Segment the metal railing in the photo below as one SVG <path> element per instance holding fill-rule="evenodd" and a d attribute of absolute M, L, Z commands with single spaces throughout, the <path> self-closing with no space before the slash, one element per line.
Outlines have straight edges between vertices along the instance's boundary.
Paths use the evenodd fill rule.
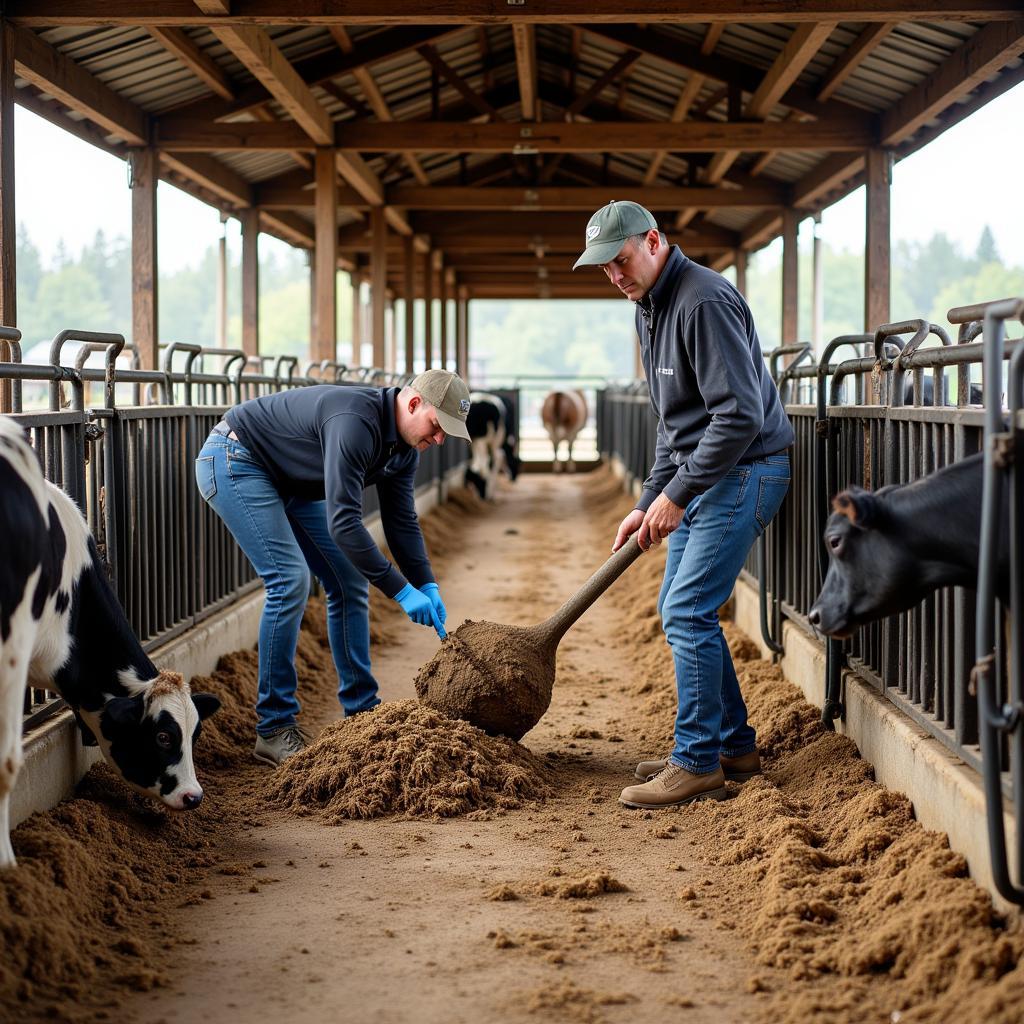
<path fill-rule="evenodd" d="M 795 432 L 791 487 L 782 509 L 745 565 L 744 575 L 763 594 L 762 628 L 767 642 L 777 644 L 783 618 L 814 636 L 807 615 L 822 584 L 828 561 L 821 537 L 833 495 L 852 484 L 871 489 L 911 482 L 982 449 L 984 432 L 996 432 L 1009 394 L 1014 445 L 1023 425 L 1024 339 L 1007 342 L 978 341 L 984 307 L 965 308 L 948 314 L 959 329 L 955 344 L 941 327 L 919 320 L 883 325 L 873 333 L 833 338 L 815 363 L 807 346 L 791 346 L 767 355 Z M 991 599 L 962 588 L 947 588 L 932 595 L 915 608 L 860 629 L 850 641 L 826 640 L 826 724 L 843 714 L 841 672 L 846 667 L 880 691 L 932 735 L 985 776 L 990 791 L 992 848 L 997 883 L 1006 861 L 998 796 L 1013 794 L 1019 823 L 1024 821 L 1024 669 L 1019 654 L 1024 632 L 1019 599 L 1014 610 L 1015 662 L 1008 679 L 993 667 L 983 698 L 974 699 L 970 669 L 989 646 L 997 649 L 996 667 L 1002 664 L 1001 630 L 990 643 L 988 619 L 981 618 Z M 599 449 L 605 457 L 616 456 L 625 467 L 628 483 L 645 478 L 653 458 L 657 424 L 643 382 L 626 387 L 606 388 L 598 402 Z M 986 471 L 1006 474 L 1003 484 L 1018 500 L 1013 514 L 1015 573 L 1024 574 L 1020 545 L 1024 504 L 1024 476 L 1009 465 Z M 1017 877 L 1024 881 L 1024 835 L 1018 834 Z M 1009 900 L 1024 895 L 1005 880 L 1003 893 Z M 1024 593 L 1024 583 L 1017 576 L 1015 596 Z M 788 354 L 797 357 L 784 367 L 780 358 Z M 979 699 L 984 717 L 979 730 Z"/>
<path fill-rule="evenodd" d="M 259 580 L 220 518 L 202 500 L 194 484 L 194 461 L 211 429 L 229 407 L 249 397 L 320 383 L 402 385 L 410 378 L 374 368 L 351 368 L 320 363 L 297 375 L 297 360 L 290 356 L 247 358 L 243 352 L 178 343 L 163 346 L 160 370 L 140 370 L 136 352 L 118 335 L 70 330 L 59 333 L 51 343 L 48 364 L 22 363 L 19 331 L 2 327 L 0 341 L 6 341 L 12 360 L 0 363 L 0 389 L 9 381 L 10 409 L 5 411 L 27 431 L 47 479 L 63 488 L 83 511 L 129 622 L 146 651 L 153 650 L 259 586 Z M 445 445 L 422 454 L 416 480 L 417 490 L 440 485 L 448 471 L 465 460 L 464 446 Z M 64 707 L 56 694 L 34 688 L 26 693 L 24 728 L 31 728 Z M 24 384 L 36 384 L 35 408 L 23 409 Z M 378 509 L 376 488 L 367 489 L 363 506 L 368 514 Z M 102 366 L 89 365 L 92 353 L 102 353 Z"/>

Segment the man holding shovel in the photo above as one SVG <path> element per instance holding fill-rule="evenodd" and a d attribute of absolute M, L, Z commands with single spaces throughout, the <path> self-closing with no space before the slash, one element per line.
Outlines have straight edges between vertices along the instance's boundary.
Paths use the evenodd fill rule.
<path fill-rule="evenodd" d="M 717 610 L 729 596 L 749 550 L 781 506 L 790 482 L 788 448 L 795 438 L 775 386 L 766 369 L 751 312 L 741 294 L 720 275 L 689 260 L 677 246 L 669 246 L 650 212 L 634 202 L 611 202 L 592 216 L 586 230 L 586 248 L 574 266 L 600 266 L 612 284 L 636 304 L 636 327 L 652 403 L 659 420 L 654 463 L 636 507 L 620 524 L 612 549 L 618 550 L 634 532 L 643 550 L 668 538 L 667 566 L 658 602 L 663 628 L 674 657 L 678 703 L 673 750 L 667 758 L 639 763 L 635 773 L 640 783 L 624 788 L 619 800 L 629 807 L 658 808 L 725 796 L 725 779 L 743 781 L 760 772 L 759 754 Z"/>
<path fill-rule="evenodd" d="M 196 461 L 196 480 L 202 497 L 223 520 L 265 584 L 265 600 L 259 631 L 259 664 L 255 758 L 276 765 L 305 746 L 306 740 L 296 721 L 299 707 L 294 657 L 312 570 L 321 581 L 327 597 L 328 638 L 339 679 L 338 697 L 346 716 L 370 709 L 380 703 L 370 666 L 369 583 L 397 602 L 413 622 L 434 628 L 443 639 L 446 614 L 424 545 L 416 514 L 414 485 L 419 453 L 450 435 L 470 440 L 465 423 L 470 407 L 469 388 L 454 372 L 431 368 L 402 389 L 325 385 L 302 387 L 252 399 L 229 410 L 210 435 Z M 363 524 L 363 491 L 376 484 L 383 530 L 399 567 L 385 559 Z"/>

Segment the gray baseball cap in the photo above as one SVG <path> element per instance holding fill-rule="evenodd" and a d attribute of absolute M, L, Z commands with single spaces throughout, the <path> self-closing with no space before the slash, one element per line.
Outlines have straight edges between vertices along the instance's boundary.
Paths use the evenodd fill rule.
<path fill-rule="evenodd" d="M 435 408 L 439 424 L 447 435 L 470 440 L 466 423 L 471 404 L 468 386 L 458 375 L 453 372 L 435 367 L 420 374 L 408 385 L 419 394 L 427 402 Z"/>
<path fill-rule="evenodd" d="M 600 209 L 590 218 L 586 230 L 586 248 L 573 266 L 573 271 L 581 266 L 599 266 L 609 262 L 617 256 L 628 238 L 658 228 L 656 220 L 646 208 L 632 201 L 612 201 Z"/>

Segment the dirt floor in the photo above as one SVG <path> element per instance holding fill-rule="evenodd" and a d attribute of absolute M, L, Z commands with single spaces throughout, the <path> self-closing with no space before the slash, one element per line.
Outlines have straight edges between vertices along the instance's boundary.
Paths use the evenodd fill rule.
<path fill-rule="evenodd" d="M 765 756 L 766 776 L 730 790 L 733 800 L 653 813 L 626 810 L 615 801 L 638 760 L 666 753 L 674 709 L 672 668 L 654 610 L 663 553 L 646 554 L 562 640 L 552 710 L 522 742 L 544 798 L 445 818 L 302 816 L 271 802 L 274 773 L 249 760 L 254 655 L 233 654 L 206 685 L 224 698 L 226 709 L 204 726 L 198 760 L 208 798 L 195 816 L 168 815 L 125 794 L 103 770 L 91 772 L 78 799 L 26 823 L 14 836 L 21 867 L 0 876 L 0 1018 L 170 1022 L 217 1021 L 487 1022 L 586 1021 L 1020 1021 L 1024 1002 L 1024 942 L 1018 923 L 1000 918 L 941 836 L 920 829 L 906 800 L 877 786 L 850 742 L 820 730 L 816 713 L 731 626 L 729 638 Z M 502 488 L 497 504 L 478 510 L 472 500 L 438 512 L 426 528 L 452 627 L 469 618 L 528 625 L 545 617 L 606 558 L 616 522 L 631 507 L 609 474 L 572 477 L 527 476 Z M 381 604 L 376 609 L 374 666 L 385 701 L 411 699 L 416 671 L 436 650 L 437 637 Z M 338 716 L 319 606 L 311 610 L 299 657 L 306 725 L 315 731 Z"/>

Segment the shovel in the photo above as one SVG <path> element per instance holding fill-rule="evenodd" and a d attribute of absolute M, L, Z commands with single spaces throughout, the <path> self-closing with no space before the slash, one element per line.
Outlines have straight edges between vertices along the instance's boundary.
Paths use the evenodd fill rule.
<path fill-rule="evenodd" d="M 564 634 L 642 553 L 634 533 L 585 584 L 548 619 L 528 628 L 468 620 L 445 639 L 435 656 L 422 667 L 414 682 L 420 700 L 452 718 L 464 719 L 489 734 L 508 736 L 517 741 L 537 723 L 549 707 L 555 676 L 557 646 Z"/>

